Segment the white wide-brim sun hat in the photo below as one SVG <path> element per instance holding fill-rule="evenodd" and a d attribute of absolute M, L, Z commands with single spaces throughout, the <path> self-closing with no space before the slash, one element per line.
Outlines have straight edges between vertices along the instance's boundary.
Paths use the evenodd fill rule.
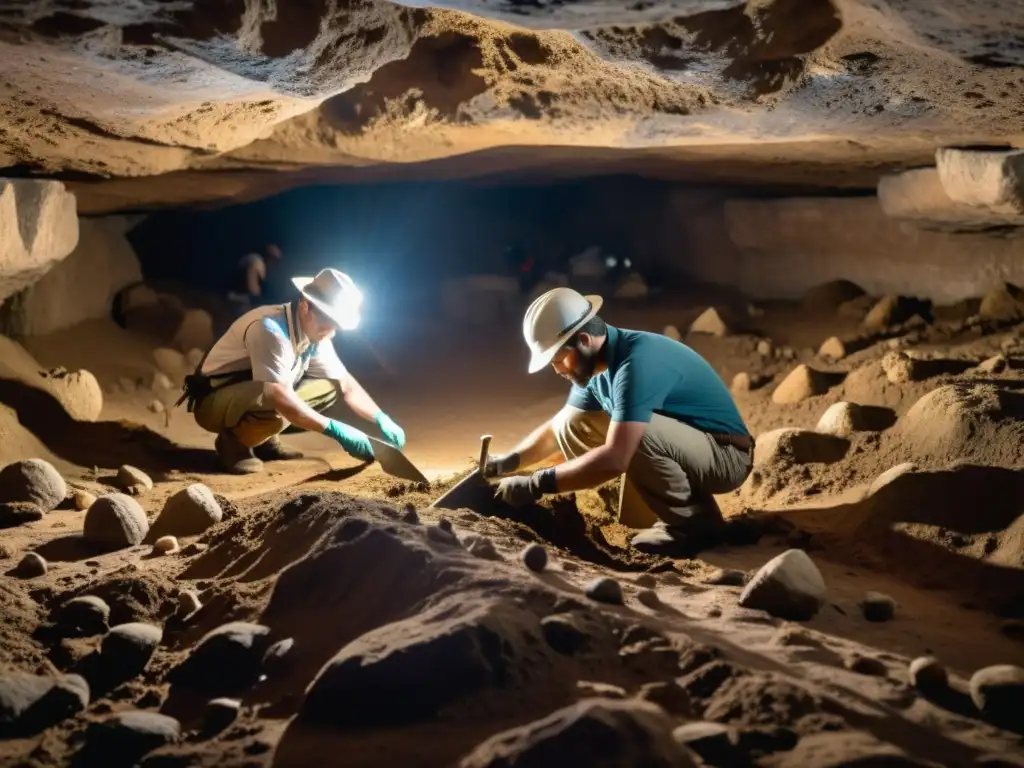
<path fill-rule="evenodd" d="M 354 330 L 360 324 L 363 297 L 361 292 L 349 276 L 335 269 L 327 268 L 319 272 L 314 278 L 304 277 L 293 277 L 292 281 L 303 297 L 333 322 L 341 330 Z"/>
<path fill-rule="evenodd" d="M 603 297 L 596 295 L 583 295 L 570 288 L 558 287 L 543 294 L 534 301 L 526 311 L 523 323 L 523 335 L 531 354 L 528 370 L 531 374 L 539 371 L 550 364 L 556 353 L 577 331 L 597 314 L 603 303 Z"/>

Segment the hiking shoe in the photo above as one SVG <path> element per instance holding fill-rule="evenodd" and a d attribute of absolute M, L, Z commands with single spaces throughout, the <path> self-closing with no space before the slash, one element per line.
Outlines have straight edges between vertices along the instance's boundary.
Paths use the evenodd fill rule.
<path fill-rule="evenodd" d="M 633 537 L 630 542 L 631 546 L 637 550 L 646 554 L 674 558 L 692 557 L 700 551 L 715 545 L 717 538 L 705 529 L 695 527 L 688 531 L 686 525 L 668 525 L 660 520 L 650 528 L 642 531 Z"/>
<path fill-rule="evenodd" d="M 252 450 L 241 444 L 232 432 L 226 431 L 219 434 L 215 442 L 215 448 L 223 468 L 229 472 L 236 474 L 254 474 L 263 470 L 263 462 L 255 456 Z"/>
<path fill-rule="evenodd" d="M 259 459 L 263 461 L 277 461 L 294 460 L 303 458 L 303 453 L 299 451 L 287 448 L 280 440 L 277 436 L 273 436 L 253 449 L 253 453 Z"/>

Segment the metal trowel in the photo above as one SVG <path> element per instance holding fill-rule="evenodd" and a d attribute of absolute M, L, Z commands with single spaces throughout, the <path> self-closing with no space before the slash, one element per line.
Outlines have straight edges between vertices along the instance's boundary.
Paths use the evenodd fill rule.
<path fill-rule="evenodd" d="M 380 465 L 383 471 L 390 475 L 413 482 L 427 484 L 428 480 L 412 462 L 395 446 L 387 442 L 374 437 L 368 436 L 374 452 L 375 459 Z"/>
<path fill-rule="evenodd" d="M 488 456 L 492 435 L 482 435 L 481 440 L 481 449 L 477 467 L 457 484 L 430 505 L 434 508 L 454 509 L 467 508 L 481 513 L 495 504 L 494 489 L 484 476 L 484 470 Z"/>

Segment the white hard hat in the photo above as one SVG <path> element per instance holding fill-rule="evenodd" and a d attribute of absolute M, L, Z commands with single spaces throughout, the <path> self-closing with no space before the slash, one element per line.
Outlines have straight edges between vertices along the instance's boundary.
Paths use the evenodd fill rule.
<path fill-rule="evenodd" d="M 319 272 L 315 278 L 303 277 L 292 278 L 292 282 L 302 295 L 342 330 L 353 330 L 359 325 L 363 300 L 362 293 L 348 275 L 335 269 L 327 268 Z"/>
<path fill-rule="evenodd" d="M 557 287 L 541 295 L 530 305 L 525 314 L 523 324 L 523 335 L 531 354 L 528 371 L 533 374 L 549 364 L 558 350 L 585 324 L 596 315 L 604 300 L 596 295 L 585 296 L 570 288 Z"/>

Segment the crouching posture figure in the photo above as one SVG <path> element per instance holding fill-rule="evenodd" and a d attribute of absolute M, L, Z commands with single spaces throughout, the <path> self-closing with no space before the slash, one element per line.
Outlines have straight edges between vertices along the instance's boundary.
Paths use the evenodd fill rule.
<path fill-rule="evenodd" d="M 538 463 L 556 464 L 527 475 L 501 479 L 496 495 L 514 506 L 529 504 L 545 495 L 592 488 L 623 474 L 619 518 L 624 525 L 645 529 L 631 539 L 633 547 L 653 554 L 682 555 L 713 544 L 722 533 L 724 522 L 713 494 L 724 494 L 740 486 L 751 471 L 754 443 L 725 384 L 710 365 L 690 347 L 658 334 L 612 327 L 596 315 L 603 301 L 600 296 L 584 296 L 569 288 L 557 288 L 539 297 L 527 310 L 522 327 L 531 355 L 530 374 L 550 365 L 572 384 L 565 407 L 506 454 L 491 458 L 484 469 L 487 476 L 505 475 Z"/>
<path fill-rule="evenodd" d="M 401 449 L 406 441 L 403 430 L 385 414 L 342 364 L 331 342 L 336 330 L 354 330 L 360 319 L 362 295 L 349 276 L 334 269 L 324 269 L 314 278 L 292 278 L 300 295 L 290 303 L 257 307 L 238 318 L 207 354 L 193 375 L 186 378 L 183 397 L 199 426 L 217 435 L 215 447 L 224 469 L 242 475 L 261 471 L 264 461 L 302 458 L 300 453 L 284 447 L 277 436 L 290 425 L 303 430 L 320 432 L 336 440 L 349 455 L 371 462 L 375 454 L 365 432 L 322 415 L 337 401 L 339 390 L 346 404 L 359 416 L 375 422 L 386 439 Z"/>

